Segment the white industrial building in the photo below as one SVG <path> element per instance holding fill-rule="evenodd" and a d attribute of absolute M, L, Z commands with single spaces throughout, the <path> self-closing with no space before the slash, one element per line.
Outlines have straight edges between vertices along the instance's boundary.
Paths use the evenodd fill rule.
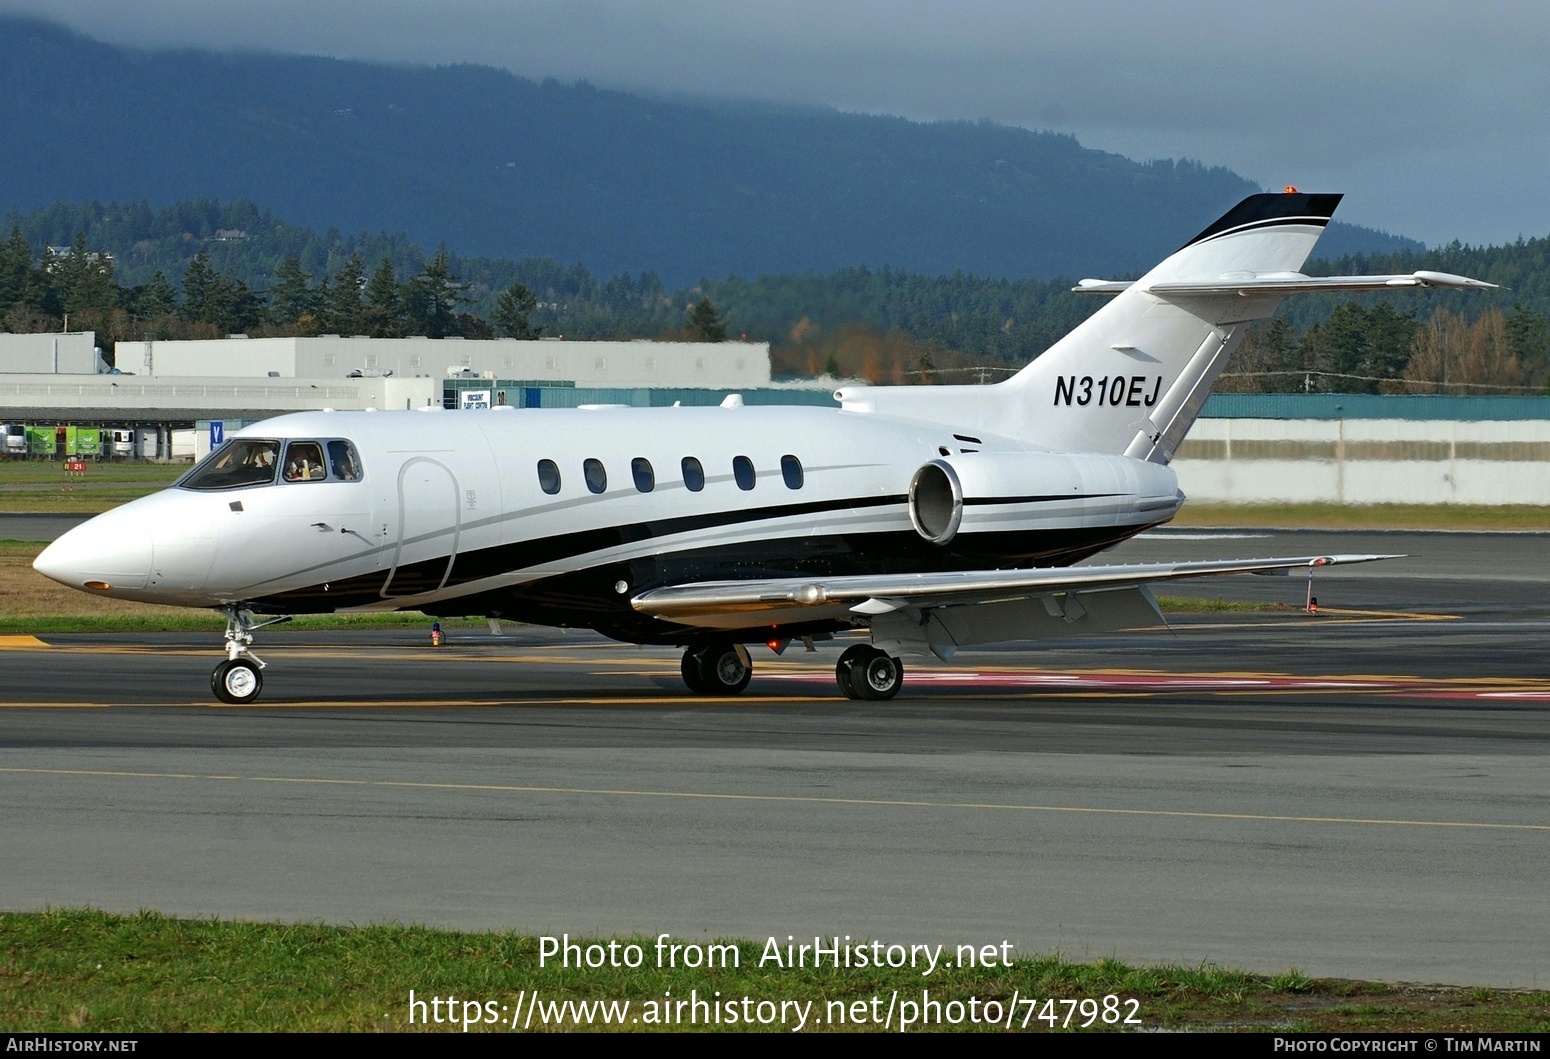
<path fill-rule="evenodd" d="M 256 419 L 291 411 L 318 409 L 395 409 L 458 405 L 462 390 L 485 391 L 485 404 L 572 405 L 586 399 L 643 403 L 628 391 L 690 390 L 715 404 L 724 392 L 770 389 L 768 343 L 593 342 L 340 337 L 286 338 L 119 342 L 111 373 L 97 351 L 94 333 L 0 336 L 0 421 L 53 422 L 191 423 L 211 418 Z"/>
<path fill-rule="evenodd" d="M 33 334 L 0 334 L 0 374 L 77 375 L 94 375 L 109 370 L 96 345 L 95 332 L 80 332 Z"/>
<path fill-rule="evenodd" d="M 729 342 L 709 343 L 630 341 L 492 340 L 346 337 L 250 338 L 239 336 L 222 340 L 119 342 L 115 350 L 118 371 L 143 376 L 338 380 L 359 375 L 437 380 L 464 375 L 489 379 L 527 380 L 539 385 L 565 384 L 581 387 L 668 387 L 718 389 L 766 388 L 771 384 L 768 343 Z"/>

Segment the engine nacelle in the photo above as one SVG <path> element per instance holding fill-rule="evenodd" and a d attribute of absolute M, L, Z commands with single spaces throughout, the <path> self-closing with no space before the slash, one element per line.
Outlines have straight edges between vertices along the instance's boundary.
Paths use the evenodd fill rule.
<path fill-rule="evenodd" d="M 916 471 L 909 486 L 908 514 L 917 533 L 932 544 L 947 545 L 961 532 L 1018 530 L 1037 520 L 1041 525 L 1080 527 L 1149 524 L 1169 519 L 1182 502 L 1174 472 L 1166 466 L 1115 455 L 1012 452 L 976 452 L 931 460 Z"/>

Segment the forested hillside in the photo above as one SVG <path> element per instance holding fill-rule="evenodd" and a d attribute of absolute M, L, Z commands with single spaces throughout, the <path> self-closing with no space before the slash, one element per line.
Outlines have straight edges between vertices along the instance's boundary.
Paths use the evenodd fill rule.
<path fill-rule="evenodd" d="M 1042 281 L 928 275 L 884 268 L 723 279 L 670 289 L 652 272 L 600 278 L 585 267 L 546 260 L 461 257 L 443 248 L 427 253 L 402 233 L 349 236 L 287 224 L 251 203 L 222 204 L 203 199 L 155 210 L 142 204 L 58 205 L 8 219 L 11 236 L 0 245 L 0 326 L 16 332 L 63 328 L 96 329 L 109 350 L 118 338 L 216 336 L 229 333 L 515 336 L 716 338 L 730 333 L 773 343 L 778 371 L 859 374 L 882 382 L 995 380 L 1037 354 L 1103 304 L 1101 298 L 1070 293 L 1071 278 Z M 1338 261 L 1316 269 L 1349 273 L 1452 271 L 1502 284 L 1497 293 L 1403 292 L 1354 300 L 1314 297 L 1291 298 L 1275 321 L 1251 335 L 1222 388 L 1266 390 L 1521 392 L 1543 389 L 1550 366 L 1550 238 L 1499 247 L 1462 247 Z"/>
<path fill-rule="evenodd" d="M 1169 160 L 1141 163 L 1083 147 L 1072 137 L 984 123 L 926 123 L 813 108 L 678 105 L 579 84 L 539 83 L 485 66 L 415 67 L 272 55 L 134 51 L 101 44 L 49 23 L 0 16 L 0 135 L 9 163 L 0 168 L 0 209 L 32 210 L 59 201 L 145 201 L 155 208 L 198 198 L 258 201 L 293 223 L 324 231 L 403 232 L 424 246 L 443 244 L 460 254 L 579 263 L 598 276 L 651 271 L 676 288 L 705 277 L 751 276 L 883 267 L 930 275 L 964 273 L 1008 279 L 1120 273 L 1145 267 L 1189 238 L 1255 186 L 1225 169 Z M 1332 225 L 1325 251 L 1390 250 L 1419 244 L 1371 231 Z M 122 258 L 126 277 L 140 283 L 137 258 Z M 49 240 L 68 243 L 74 232 L 54 232 Z"/>

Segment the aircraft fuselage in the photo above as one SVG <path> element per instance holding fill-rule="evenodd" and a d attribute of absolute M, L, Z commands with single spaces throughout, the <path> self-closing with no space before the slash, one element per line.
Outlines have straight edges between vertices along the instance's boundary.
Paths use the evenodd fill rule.
<path fill-rule="evenodd" d="M 695 631 L 640 614 L 629 603 L 634 594 L 662 585 L 814 575 L 889 574 L 1070 564 L 1173 516 L 1181 500 L 1171 469 L 1119 456 L 1031 451 L 1024 442 L 837 410 L 782 407 L 300 413 L 263 422 L 233 436 L 234 442 L 274 442 L 275 469 L 261 485 L 193 480 L 107 513 L 50 548 L 53 560 L 103 595 L 190 606 L 242 605 L 260 614 L 413 609 L 436 615 L 485 615 L 556 626 L 584 626 L 633 642 L 691 642 Z M 931 461 L 948 468 L 960 494 L 950 537 L 919 524 L 930 498 L 911 499 L 911 480 Z M 335 441 L 351 445 L 359 466 L 342 478 L 338 467 L 291 480 L 279 468 L 298 452 L 333 452 Z M 852 623 L 844 611 L 807 615 L 788 635 L 845 627 Z M 765 625 L 746 630 L 751 640 L 769 638 Z"/>

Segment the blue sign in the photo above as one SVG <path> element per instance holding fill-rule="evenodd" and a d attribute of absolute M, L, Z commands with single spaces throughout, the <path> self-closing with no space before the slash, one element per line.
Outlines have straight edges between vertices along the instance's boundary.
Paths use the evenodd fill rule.
<path fill-rule="evenodd" d="M 210 446 L 212 450 L 218 447 L 224 443 L 224 425 L 223 421 L 210 421 Z"/>

